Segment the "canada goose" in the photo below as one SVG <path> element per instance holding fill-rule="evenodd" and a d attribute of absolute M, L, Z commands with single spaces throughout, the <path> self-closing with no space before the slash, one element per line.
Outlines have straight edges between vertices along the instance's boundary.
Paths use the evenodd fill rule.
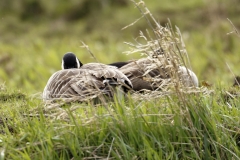
<path fill-rule="evenodd" d="M 155 90 L 159 87 L 159 83 L 152 83 L 148 81 L 149 77 L 150 79 L 155 77 L 165 79 L 170 79 L 171 77 L 168 73 L 167 69 L 163 67 L 159 67 L 158 65 L 152 66 L 155 63 L 150 60 L 151 59 L 145 58 L 143 58 L 138 60 L 125 62 L 117 62 L 109 64 L 110 65 L 118 67 L 120 71 L 126 75 L 131 81 L 133 85 L 133 90 L 138 91 L 139 91 L 143 89 L 151 90 Z M 198 85 L 198 79 L 194 72 L 184 66 L 179 66 L 178 73 L 178 75 L 181 80 L 182 84 L 186 87 L 197 87 Z"/>
<path fill-rule="evenodd" d="M 150 90 L 154 90 L 158 89 L 160 85 L 158 81 L 153 83 L 148 80 L 155 77 L 162 79 L 170 79 L 171 77 L 168 72 L 166 68 L 162 67 L 157 66 L 159 65 L 151 66 L 155 64 L 151 59 L 147 58 L 140 58 L 142 59 L 128 61 L 124 62 L 117 62 L 109 64 L 108 65 L 117 67 L 122 73 L 126 75 L 131 82 L 133 86 L 133 90 L 136 91 L 140 91 L 144 89 Z M 178 75 L 181 80 L 182 84 L 186 87 L 197 87 L 198 85 L 198 79 L 194 72 L 184 66 L 179 66 L 178 73 Z M 74 60 L 78 58 L 74 55 L 75 57 L 70 59 L 76 62 L 75 66 L 79 66 L 77 64 L 78 61 Z M 80 64 L 80 65 L 81 68 L 85 68 L 88 66 L 86 65 L 81 66 L 83 64 Z M 72 68 L 76 68 L 78 67 L 74 67 Z"/>
<path fill-rule="evenodd" d="M 43 94 L 43 100 L 52 100 L 62 98 L 60 99 L 69 98 L 75 98 L 78 100 L 80 100 L 90 96 L 94 97 L 94 98 L 101 94 L 101 95 L 112 96 L 113 94 L 112 89 L 110 86 L 114 87 L 118 86 L 122 86 L 125 92 L 126 91 L 131 88 L 132 88 L 132 84 L 130 80 L 119 70 L 114 66 L 109 66 L 104 64 L 98 63 L 94 63 L 82 64 L 76 57 L 73 53 L 68 53 L 63 56 L 62 63 L 62 70 L 57 71 L 50 77 L 44 89 Z"/>

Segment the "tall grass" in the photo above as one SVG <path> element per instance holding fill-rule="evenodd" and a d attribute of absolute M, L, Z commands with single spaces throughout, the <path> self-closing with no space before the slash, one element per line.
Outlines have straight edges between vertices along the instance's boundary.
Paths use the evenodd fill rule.
<path fill-rule="evenodd" d="M 1 130 L 1 159 L 12 159 L 239 159 L 240 154 L 239 149 L 239 101 L 234 99 L 231 103 L 233 107 L 231 109 L 217 94 L 207 93 L 190 94 L 182 93 L 171 95 L 167 95 L 159 98 L 148 100 L 140 100 L 132 99 L 130 95 L 127 101 L 123 100 L 119 101 L 117 98 L 107 106 L 101 105 L 97 107 L 92 106 L 86 103 L 81 104 L 77 103 L 67 104 L 61 107 L 57 106 L 49 110 L 42 110 L 43 106 L 42 102 L 36 99 L 29 100 L 25 99 L 16 99 L 13 103 L 15 104 L 9 112 L 7 119 L 3 119 Z M 7 101 L 3 104 L 7 106 Z M 31 106 L 37 106 L 35 109 Z"/>

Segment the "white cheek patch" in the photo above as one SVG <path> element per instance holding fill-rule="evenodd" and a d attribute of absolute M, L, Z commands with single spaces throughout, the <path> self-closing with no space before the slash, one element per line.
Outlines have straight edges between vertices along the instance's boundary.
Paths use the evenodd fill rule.
<path fill-rule="evenodd" d="M 80 64 L 78 58 L 76 56 L 77 68 L 80 68 Z"/>
<path fill-rule="evenodd" d="M 64 61 L 62 59 L 62 64 L 61 67 L 63 71 L 64 69 Z"/>

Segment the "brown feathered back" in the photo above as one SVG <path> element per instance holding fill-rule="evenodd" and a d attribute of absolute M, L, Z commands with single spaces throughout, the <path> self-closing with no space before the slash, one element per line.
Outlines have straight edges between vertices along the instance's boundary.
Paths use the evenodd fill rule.
<path fill-rule="evenodd" d="M 159 86 L 159 84 L 155 84 L 151 82 L 151 78 L 154 77 L 158 77 L 160 80 L 161 78 L 164 79 L 169 78 L 166 68 L 162 67 L 162 64 L 157 64 L 160 66 L 156 66 L 158 65 L 150 60 L 151 59 L 146 58 L 142 58 L 142 59 L 137 60 L 127 64 L 120 68 L 120 71 L 124 73 L 131 81 L 133 85 L 133 90 L 138 91 L 142 90 L 143 89 L 154 90 L 158 88 Z"/>
<path fill-rule="evenodd" d="M 109 89 L 108 82 L 113 81 L 116 83 L 113 85 L 122 85 L 128 88 L 132 88 L 132 84 L 130 80 L 121 72 L 115 67 L 97 63 L 90 63 L 85 65 L 84 65 L 79 69 L 71 69 L 61 70 L 56 72 L 51 76 L 46 85 L 43 92 L 43 99 L 45 100 L 63 98 L 69 98 L 76 97 L 80 99 L 89 96 L 97 96 L 100 94 L 113 95 Z"/>
<path fill-rule="evenodd" d="M 133 85 L 133 90 L 138 91 L 145 89 L 150 90 L 162 89 L 160 88 L 168 84 L 164 83 L 162 81 L 169 82 L 173 79 L 174 71 L 173 67 L 168 63 L 165 58 L 159 59 L 145 58 L 141 58 L 143 59 L 136 60 L 129 63 L 125 65 L 118 69 L 122 72 L 130 79 Z M 193 86 L 197 87 L 198 85 L 198 79 L 194 72 L 188 69 L 183 66 L 179 66 L 177 69 L 177 75 L 182 83 L 184 87 L 193 87 Z"/>

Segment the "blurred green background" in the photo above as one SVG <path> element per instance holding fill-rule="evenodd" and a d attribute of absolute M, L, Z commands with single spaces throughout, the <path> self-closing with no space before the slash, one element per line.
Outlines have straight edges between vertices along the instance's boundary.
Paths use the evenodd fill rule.
<path fill-rule="evenodd" d="M 42 92 L 43 88 L 51 74 L 60 69 L 61 59 L 64 53 L 70 51 L 76 53 L 80 60 L 84 63 L 95 61 L 82 45 L 81 41 L 88 45 L 98 60 L 103 63 L 110 63 L 116 61 L 132 59 L 140 57 L 140 54 L 127 55 L 122 52 L 129 50 L 129 46 L 123 42 L 134 42 L 134 38 L 138 36 L 140 30 L 144 31 L 150 28 L 145 20 L 143 19 L 125 30 L 120 30 L 124 27 L 130 24 L 140 17 L 141 14 L 131 1 L 127 0 L 54 0 L 50 1 L 46 0 L 20 0 L 16 1 L 0 0 L 0 83 L 4 83 L 7 87 L 21 90 L 30 94 Z M 237 75 L 240 70 L 240 39 L 239 35 L 234 34 L 226 35 L 234 29 L 227 19 L 231 20 L 236 28 L 240 28 L 240 6 L 238 0 L 193 0 L 189 1 L 177 0 L 149 0 L 144 2 L 160 24 L 164 26 L 170 19 L 173 26 L 177 25 L 182 33 L 191 62 L 192 67 L 200 81 L 207 81 L 211 84 L 218 84 L 231 85 L 233 78 L 232 72 Z M 226 64 L 230 66 L 230 71 Z"/>

